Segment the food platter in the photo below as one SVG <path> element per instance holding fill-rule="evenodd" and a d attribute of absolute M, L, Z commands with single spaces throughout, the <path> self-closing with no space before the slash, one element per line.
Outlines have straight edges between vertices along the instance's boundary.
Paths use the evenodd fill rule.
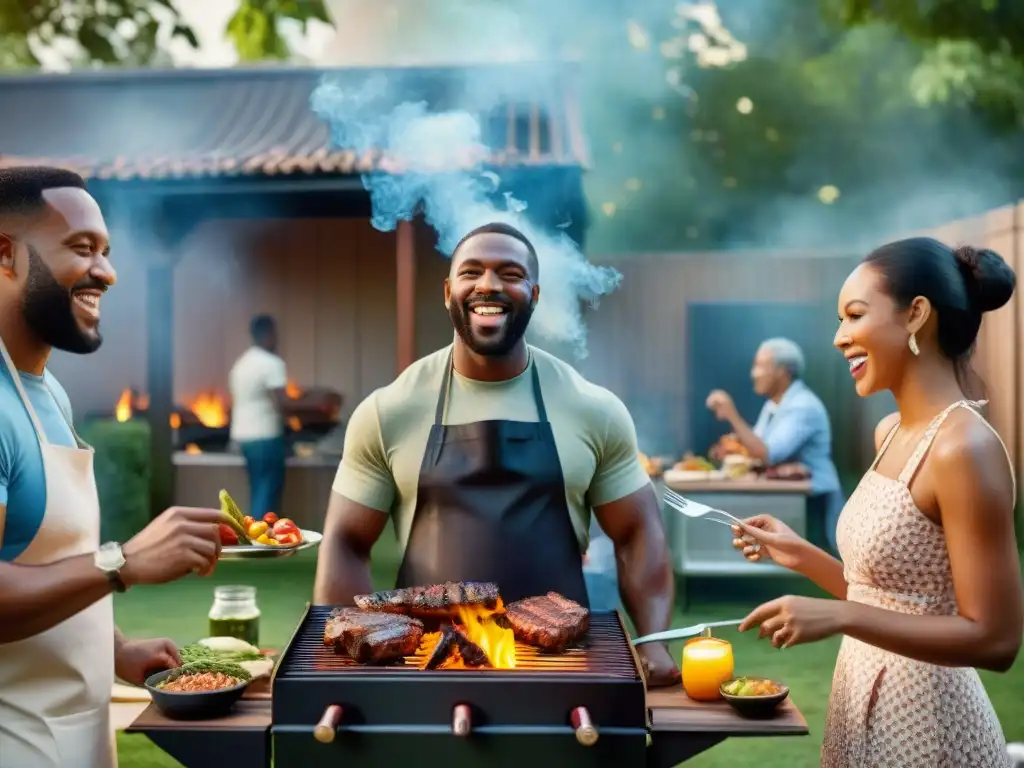
<path fill-rule="evenodd" d="M 314 531 L 300 529 L 302 536 L 301 543 L 294 545 L 270 545 L 258 544 L 221 546 L 220 560 L 238 560 L 272 558 L 279 558 L 291 556 L 301 551 L 318 546 L 322 539 L 322 534 Z"/>

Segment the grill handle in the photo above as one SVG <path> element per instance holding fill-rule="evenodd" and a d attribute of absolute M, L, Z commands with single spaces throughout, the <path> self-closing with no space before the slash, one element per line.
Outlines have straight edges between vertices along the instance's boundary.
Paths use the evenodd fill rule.
<path fill-rule="evenodd" d="M 452 730 L 453 734 L 460 737 L 464 737 L 469 735 L 472 728 L 471 715 L 471 711 L 469 706 L 465 704 L 459 704 L 454 707 L 453 711 Z"/>
<path fill-rule="evenodd" d="M 572 726 L 575 730 L 576 739 L 581 745 L 589 747 L 594 745 L 598 740 L 599 734 L 591 719 L 589 712 L 585 707 L 575 707 L 570 714 L 570 719 Z"/>
<path fill-rule="evenodd" d="M 322 716 L 314 729 L 314 736 L 317 741 L 326 744 L 333 742 L 338 727 L 341 721 L 343 714 L 343 709 L 340 705 L 332 704 L 326 708 Z"/>

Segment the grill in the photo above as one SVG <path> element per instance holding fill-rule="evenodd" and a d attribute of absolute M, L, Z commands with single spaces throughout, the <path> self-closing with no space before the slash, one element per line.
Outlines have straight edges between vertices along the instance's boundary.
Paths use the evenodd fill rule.
<path fill-rule="evenodd" d="M 416 761 L 443 761 L 447 768 L 466 766 L 510 766 L 536 768 L 571 765 L 592 767 L 637 765 L 644 762 L 648 730 L 645 684 L 632 646 L 618 613 L 591 613 L 589 633 L 581 644 L 560 654 L 547 654 L 517 642 L 515 670 L 423 670 L 426 654 L 422 650 L 397 667 L 364 667 L 324 646 L 323 631 L 331 606 L 310 606 L 282 656 L 272 683 L 272 732 L 275 768 L 343 764 L 359 766 L 403 766 Z"/>

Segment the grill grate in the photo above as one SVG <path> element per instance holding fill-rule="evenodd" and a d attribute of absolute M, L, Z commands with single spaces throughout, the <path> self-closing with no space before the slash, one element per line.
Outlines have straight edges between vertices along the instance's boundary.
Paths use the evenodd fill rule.
<path fill-rule="evenodd" d="M 618 613 L 591 613 L 589 631 L 583 643 L 558 654 L 544 653 L 531 646 L 516 642 L 516 669 L 478 669 L 422 670 L 432 650 L 432 645 L 423 644 L 415 655 L 406 657 L 405 663 L 392 666 L 370 666 L 358 664 L 342 653 L 338 653 L 323 644 L 324 627 L 332 606 L 311 606 L 300 627 L 289 646 L 275 675 L 277 679 L 325 674 L 385 676 L 415 672 L 427 676 L 444 676 L 454 673 L 491 676 L 498 675 L 565 674 L 635 679 L 639 678 L 639 670 Z"/>

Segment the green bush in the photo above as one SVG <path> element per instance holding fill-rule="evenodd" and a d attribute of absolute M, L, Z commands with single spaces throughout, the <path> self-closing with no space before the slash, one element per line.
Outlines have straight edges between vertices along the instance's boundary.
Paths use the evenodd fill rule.
<path fill-rule="evenodd" d="M 97 420 L 86 423 L 81 429 L 81 437 L 95 449 L 95 472 L 101 507 L 101 541 L 125 542 L 147 525 L 150 520 L 150 430 L 148 422 L 137 418 L 123 423 L 112 420 Z"/>

